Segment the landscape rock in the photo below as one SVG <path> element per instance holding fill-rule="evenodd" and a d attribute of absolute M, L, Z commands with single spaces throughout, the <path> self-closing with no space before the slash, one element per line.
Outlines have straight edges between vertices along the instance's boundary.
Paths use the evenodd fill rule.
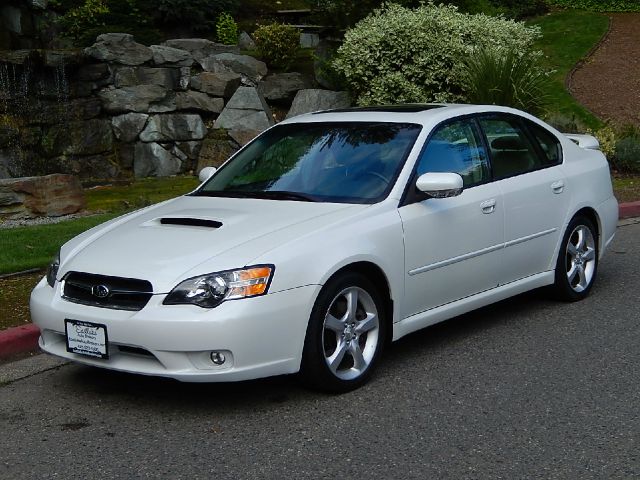
<path fill-rule="evenodd" d="M 142 113 L 132 113 L 134 112 L 113 117 L 111 121 L 115 138 L 123 142 L 133 142 L 144 128 L 150 115 Z"/>
<path fill-rule="evenodd" d="M 105 63 L 96 63 L 92 64 L 85 64 L 79 67 L 77 71 L 77 75 L 79 80 L 86 81 L 96 81 L 108 78 L 111 74 L 107 64 Z"/>
<path fill-rule="evenodd" d="M 229 130 L 228 135 L 241 147 L 247 144 L 262 132 L 256 130 L 240 129 L 235 129 L 233 130 Z"/>
<path fill-rule="evenodd" d="M 227 104 L 215 123 L 213 128 L 222 128 L 230 130 L 236 130 L 240 129 L 262 131 L 268 128 L 274 124 L 272 113 L 266 102 L 258 90 L 252 87 L 240 87 Z"/>
<path fill-rule="evenodd" d="M 157 65 L 161 65 L 168 64 L 172 66 L 189 67 L 194 63 L 194 59 L 189 51 L 164 45 L 152 45 L 150 48 L 153 54 L 153 62 Z"/>
<path fill-rule="evenodd" d="M 112 179 L 118 177 L 120 173 L 120 167 L 117 162 L 116 156 L 113 150 L 112 151 L 90 156 L 64 156 L 56 159 L 59 165 L 59 170 L 65 173 L 73 174 L 78 176 L 82 179 Z"/>
<path fill-rule="evenodd" d="M 128 170 L 133 168 L 135 147 L 133 143 L 118 143 L 115 147 L 116 160 L 118 164 L 123 168 Z"/>
<path fill-rule="evenodd" d="M 24 49 L 20 50 L 0 50 L 0 63 L 5 63 L 17 65 L 22 65 L 37 55 L 37 51 L 33 50 Z M 0 18 L 2 17 L 2 13 L 0 11 Z"/>
<path fill-rule="evenodd" d="M 347 108 L 351 106 L 351 101 L 348 93 L 316 89 L 308 89 L 306 90 L 300 90 L 296 95 L 291 108 L 286 118 L 290 118 L 301 114 L 324 110 Z"/>
<path fill-rule="evenodd" d="M 78 178 L 72 175 L 54 174 L 40 177 L 26 177 L 0 180 L 0 216 L 10 215 L 14 218 L 41 216 L 59 216 L 78 212 L 85 207 L 84 193 Z"/>
<path fill-rule="evenodd" d="M 241 84 L 241 75 L 234 73 L 218 73 L 204 72 L 192 77 L 190 83 L 193 89 L 206 93 L 212 96 L 218 97 L 231 98 Z"/>
<path fill-rule="evenodd" d="M 149 107 L 149 113 L 167 113 L 175 111 L 177 109 L 176 102 L 176 93 L 173 91 L 168 91 L 166 97 L 162 100 L 158 102 L 151 103 Z"/>
<path fill-rule="evenodd" d="M 94 155 L 106 152 L 111 151 L 113 147 L 113 135 L 109 119 L 91 119 L 89 120 L 70 121 L 65 123 L 52 125 L 46 133 L 41 139 L 41 149 L 45 155 L 52 157 L 60 155 Z"/>
<path fill-rule="evenodd" d="M 180 150 L 188 159 L 193 160 L 197 160 L 199 156 L 202 146 L 202 141 L 190 141 L 186 142 L 176 142 L 176 148 Z"/>
<path fill-rule="evenodd" d="M 134 38 L 131 34 L 117 33 L 106 33 L 98 36 L 95 44 L 89 47 L 84 50 L 85 54 L 98 60 L 118 63 L 126 65 L 140 65 L 152 59 L 154 54 L 150 48 L 135 42 Z"/>
<path fill-rule="evenodd" d="M 268 101 L 286 103 L 290 105 L 298 91 L 311 88 L 312 84 L 311 80 L 302 74 L 295 72 L 290 73 L 285 73 L 268 75 L 259 85 L 259 89 Z"/>
<path fill-rule="evenodd" d="M 240 33 L 238 41 L 238 46 L 239 46 L 241 50 L 252 50 L 256 48 L 256 46 L 255 42 L 252 38 L 248 33 L 244 31 Z"/>
<path fill-rule="evenodd" d="M 206 57 L 220 53 L 231 53 L 240 54 L 240 47 L 236 46 L 231 46 L 213 42 L 205 39 L 174 39 L 166 41 L 161 45 L 188 51 L 195 60 L 199 62 Z"/>
<path fill-rule="evenodd" d="M 134 153 L 134 175 L 139 178 L 144 177 L 155 176 L 159 177 L 175 175 L 181 171 L 182 167 L 182 161 L 168 149 L 157 143 L 136 143 Z"/>
<path fill-rule="evenodd" d="M 218 62 L 229 68 L 234 72 L 241 74 L 253 81 L 258 81 L 267 74 L 268 70 L 265 63 L 250 56 L 246 55 L 241 55 L 230 53 L 221 53 L 207 58 L 200 64 L 206 65 L 211 62 Z"/>
<path fill-rule="evenodd" d="M 33 117 L 32 124 L 57 124 L 64 123 L 71 120 L 86 120 L 97 117 L 101 112 L 102 108 L 100 100 L 94 97 L 73 99 L 63 103 L 58 102 L 54 103 L 45 103 L 41 106 L 37 116 Z"/>
<path fill-rule="evenodd" d="M 203 141 L 196 168 L 197 173 L 204 168 L 210 166 L 218 167 L 228 160 L 238 149 L 233 142 L 227 139 L 219 138 L 208 138 Z"/>
<path fill-rule="evenodd" d="M 223 110 L 224 104 L 224 100 L 221 98 L 214 98 L 202 92 L 192 91 L 186 92 L 176 92 L 176 104 L 177 110 L 197 110 L 210 113 L 219 113 Z"/>
<path fill-rule="evenodd" d="M 140 86 L 127 87 L 116 89 L 108 89 L 102 90 L 99 94 L 105 110 L 110 113 L 118 113 L 130 111 L 137 112 L 147 112 L 151 103 L 162 101 L 167 95 L 167 90 L 163 87 L 156 85 L 138 85 Z"/>
<path fill-rule="evenodd" d="M 180 71 L 176 69 L 170 68 L 131 67 L 125 67 L 117 70 L 115 74 L 115 84 L 116 88 L 120 88 L 141 85 L 158 85 L 170 90 L 172 90 L 177 87 L 180 76 Z"/>
<path fill-rule="evenodd" d="M 43 50 L 41 58 L 42 64 L 49 67 L 67 67 L 80 65 L 85 59 L 84 55 L 80 51 L 72 50 Z"/>
<path fill-rule="evenodd" d="M 164 115 L 154 115 L 149 119 L 145 128 L 140 134 L 140 139 L 144 142 L 155 142 L 178 141 L 199 140 L 203 139 L 206 134 L 206 128 L 200 116 L 196 114 L 166 114 Z"/>

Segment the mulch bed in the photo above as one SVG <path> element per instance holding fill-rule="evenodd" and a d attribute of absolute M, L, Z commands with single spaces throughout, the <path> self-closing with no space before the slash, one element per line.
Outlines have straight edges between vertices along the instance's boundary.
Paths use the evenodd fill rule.
<path fill-rule="evenodd" d="M 576 99 L 599 117 L 619 125 L 633 124 L 640 127 L 640 13 L 625 13 L 623 14 L 611 14 L 611 25 L 609 34 L 595 51 L 573 74 L 569 80 L 569 88 Z"/>

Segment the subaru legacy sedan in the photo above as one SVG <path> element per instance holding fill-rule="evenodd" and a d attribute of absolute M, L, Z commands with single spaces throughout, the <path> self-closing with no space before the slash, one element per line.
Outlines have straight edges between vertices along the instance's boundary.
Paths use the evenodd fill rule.
<path fill-rule="evenodd" d="M 64 245 L 31 295 L 31 316 L 41 330 L 40 346 L 44 351 L 80 363 L 109 369 L 196 382 L 236 381 L 297 372 L 311 386 L 336 393 L 356 388 L 368 380 L 386 344 L 417 330 L 477 308 L 543 286 L 560 299 L 573 302 L 585 298 L 594 284 L 599 260 L 614 237 L 618 216 L 607 164 L 595 138 L 585 135 L 564 135 L 532 116 L 510 108 L 460 105 L 409 105 L 318 112 L 289 119 L 264 132 L 215 171 L 212 167 L 201 172 L 202 185 L 189 194 L 119 217 L 81 234 Z"/>

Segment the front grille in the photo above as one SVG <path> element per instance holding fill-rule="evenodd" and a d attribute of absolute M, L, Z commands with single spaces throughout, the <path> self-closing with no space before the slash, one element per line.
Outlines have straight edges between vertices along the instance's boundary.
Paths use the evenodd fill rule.
<path fill-rule="evenodd" d="M 122 310 L 139 311 L 145 306 L 151 297 L 153 289 L 151 283 L 145 280 L 108 276 L 77 272 L 69 272 L 64 278 L 63 298 L 71 302 L 98 307 Z"/>

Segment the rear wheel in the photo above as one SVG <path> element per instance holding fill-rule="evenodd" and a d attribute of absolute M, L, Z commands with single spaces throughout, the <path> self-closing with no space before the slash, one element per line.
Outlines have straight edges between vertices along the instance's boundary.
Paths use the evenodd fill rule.
<path fill-rule="evenodd" d="M 384 305 L 376 288 L 366 277 L 356 273 L 346 273 L 332 280 L 322 289 L 311 314 L 303 355 L 301 373 L 306 384 L 317 389 L 333 392 L 345 392 L 359 387 L 368 380 L 382 350 L 386 332 Z"/>
<path fill-rule="evenodd" d="M 591 220 L 582 216 L 578 216 L 571 221 L 565 233 L 560 249 L 556 266 L 554 289 L 556 296 L 563 300 L 570 301 L 577 301 L 586 297 L 589 293 L 596 278 L 598 262 L 598 248 L 597 231 Z"/>

